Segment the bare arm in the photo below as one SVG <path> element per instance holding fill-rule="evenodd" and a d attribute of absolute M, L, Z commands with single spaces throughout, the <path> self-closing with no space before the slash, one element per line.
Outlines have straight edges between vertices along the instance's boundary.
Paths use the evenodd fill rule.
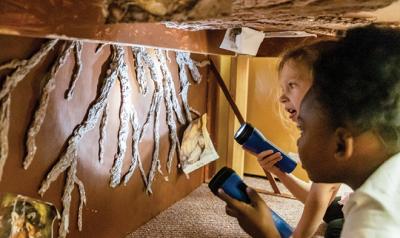
<path fill-rule="evenodd" d="M 322 219 L 329 205 L 335 196 L 341 184 L 329 184 L 313 183 L 310 190 L 309 194 L 306 200 L 302 215 L 300 220 L 293 234 L 293 238 L 303 238 L 312 237 L 318 228 L 322 221 Z"/>
<path fill-rule="evenodd" d="M 257 155 L 257 159 L 264 172 L 270 172 L 279 178 L 279 179 L 288 189 L 295 197 L 303 203 L 305 203 L 308 194 L 311 186 L 311 183 L 304 182 L 303 180 L 299 179 L 291 174 L 288 174 L 278 169 L 275 165 L 275 163 L 282 159 L 280 152 L 275 153 L 271 150 L 267 150 Z"/>
<path fill-rule="evenodd" d="M 277 171 L 273 172 L 271 172 L 279 178 L 279 179 L 292 194 L 300 201 L 304 204 L 305 202 L 306 204 L 306 199 L 310 191 L 311 185 L 311 183 L 308 183 L 298 178 L 291 174 L 288 174 L 277 169 Z"/>

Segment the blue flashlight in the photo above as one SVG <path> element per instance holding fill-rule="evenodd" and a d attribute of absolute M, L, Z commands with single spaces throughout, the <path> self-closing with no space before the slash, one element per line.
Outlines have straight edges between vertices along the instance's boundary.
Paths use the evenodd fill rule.
<path fill-rule="evenodd" d="M 240 201 L 247 203 L 251 202 L 246 192 L 247 185 L 243 182 L 241 178 L 235 173 L 235 171 L 227 167 L 224 167 L 218 171 L 216 175 L 212 178 L 208 185 L 212 192 L 216 195 L 218 194 L 218 189 L 222 188 L 226 194 Z M 271 209 L 270 209 L 274 223 L 280 234 L 281 238 L 288 238 L 292 235 L 293 231 L 290 225 L 276 213 Z"/>
<path fill-rule="evenodd" d="M 276 152 L 280 152 L 282 156 L 282 160 L 278 161 L 275 165 L 282 171 L 287 173 L 291 173 L 297 165 L 297 163 L 283 152 L 281 149 L 276 146 L 271 142 L 264 137 L 262 133 L 255 128 L 249 123 L 243 123 L 236 133 L 234 138 L 238 143 L 248 150 L 252 151 L 254 153 L 258 154 L 266 150 L 271 150 L 275 153 Z"/>

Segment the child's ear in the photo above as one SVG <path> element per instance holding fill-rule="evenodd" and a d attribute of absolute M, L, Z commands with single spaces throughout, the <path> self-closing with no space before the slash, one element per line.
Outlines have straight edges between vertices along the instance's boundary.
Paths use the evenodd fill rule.
<path fill-rule="evenodd" d="M 342 161 L 347 160 L 353 155 L 354 143 L 354 139 L 352 133 L 348 130 L 342 127 L 338 127 L 335 132 L 336 146 L 335 157 L 338 161 Z"/>

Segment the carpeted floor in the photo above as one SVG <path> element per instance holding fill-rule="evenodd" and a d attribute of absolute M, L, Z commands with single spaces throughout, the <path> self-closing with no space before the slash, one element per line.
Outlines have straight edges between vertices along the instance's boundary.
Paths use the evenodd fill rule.
<path fill-rule="evenodd" d="M 205 183 L 189 195 L 169 208 L 129 235 L 125 238 L 162 237 L 186 238 L 199 237 L 249 237 L 239 226 L 235 218 L 230 217 L 225 214 L 225 203 L 213 195 Z M 291 226 L 295 226 L 300 218 L 303 207 L 302 203 L 296 200 L 261 194 L 264 199 L 271 208 L 288 222 Z M 267 181 L 261 178 L 245 177 L 245 183 L 252 187 L 263 189 L 268 191 L 272 191 Z M 283 193 L 289 193 L 279 182 L 278 185 Z M 318 233 L 323 234 L 324 225 L 322 224 Z"/>

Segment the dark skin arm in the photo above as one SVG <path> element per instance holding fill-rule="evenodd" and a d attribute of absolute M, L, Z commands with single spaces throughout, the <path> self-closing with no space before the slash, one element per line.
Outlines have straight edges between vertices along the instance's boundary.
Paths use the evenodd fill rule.
<path fill-rule="evenodd" d="M 239 224 L 245 232 L 246 232 L 251 236 L 257 238 L 280 238 L 279 232 L 278 232 L 272 219 L 272 215 L 266 204 L 262 198 L 258 195 L 256 191 L 250 188 L 247 188 L 246 191 L 250 199 L 251 203 L 249 204 L 240 201 L 233 198 L 228 195 L 221 189 L 218 190 L 218 195 L 221 199 L 227 203 L 226 208 L 226 213 L 230 216 L 237 218 Z"/>

